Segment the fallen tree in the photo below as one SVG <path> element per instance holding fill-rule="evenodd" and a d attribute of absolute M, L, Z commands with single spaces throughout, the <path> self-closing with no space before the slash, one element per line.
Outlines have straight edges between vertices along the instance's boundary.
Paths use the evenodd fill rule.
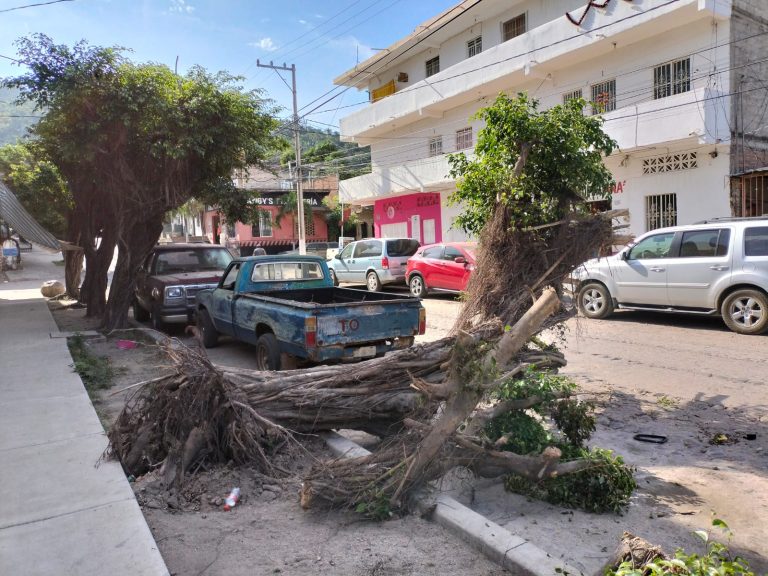
<path fill-rule="evenodd" d="M 480 475 L 492 477 L 512 473 L 534 481 L 574 472 L 592 465 L 588 460 L 561 461 L 561 451 L 553 446 L 532 457 L 502 451 L 483 433 L 488 422 L 511 411 L 522 411 L 537 401 L 533 396 L 492 403 L 492 393 L 506 382 L 524 378 L 527 369 L 556 370 L 566 363 L 561 352 L 531 338 L 543 330 L 560 324 L 575 311 L 561 304 L 562 281 L 576 266 L 611 244 L 612 220 L 618 213 L 591 214 L 571 208 L 579 203 L 572 191 L 585 183 L 578 167 L 593 175 L 595 187 L 607 176 L 600 159 L 612 146 L 576 103 L 520 130 L 521 139 L 505 148 L 505 156 L 491 164 L 515 168 L 498 181 L 496 190 L 486 182 L 490 170 L 459 162 L 469 186 L 479 194 L 494 193 L 490 200 L 494 206 L 481 226 L 479 256 L 462 313 L 454 328 L 454 336 L 353 365 L 328 366 L 278 373 L 215 368 L 201 352 L 171 347 L 176 372 L 146 385 L 129 403 L 110 432 L 111 449 L 132 475 L 160 466 L 168 484 L 183 482 L 184 476 L 205 463 L 230 460 L 256 463 L 265 473 L 278 474 L 269 456 L 275 450 L 297 445 L 300 435 L 338 428 L 357 428 L 383 437 L 382 446 L 368 457 L 317 464 L 304 479 L 301 501 L 304 507 L 329 506 L 354 507 L 374 516 L 406 506 L 410 495 L 455 466 L 464 466 Z M 499 108 L 521 125 L 532 112 L 524 97 L 513 103 L 502 96 Z M 530 164 L 536 174 L 550 169 L 552 180 L 533 188 L 523 170 Z M 478 144 L 501 141 L 490 118 Z M 554 152 L 541 142 L 535 130 L 551 139 Z M 551 137 L 555 130 L 563 130 L 563 137 Z"/>

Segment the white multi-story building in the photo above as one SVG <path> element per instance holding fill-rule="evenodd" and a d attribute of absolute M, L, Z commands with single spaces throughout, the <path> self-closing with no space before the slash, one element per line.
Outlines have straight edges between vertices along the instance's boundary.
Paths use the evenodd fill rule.
<path fill-rule="evenodd" d="M 455 189 L 446 155 L 459 150 L 471 152 L 482 124 L 470 118 L 479 108 L 491 104 L 499 93 L 528 92 L 545 109 L 578 95 L 590 103 L 584 113 L 602 113 L 605 131 L 619 143 L 616 152 L 605 160 L 616 180 L 611 206 L 628 209 L 631 234 L 638 234 L 664 225 L 683 224 L 714 217 L 768 214 L 768 169 L 768 3 L 764 0 L 594 0 L 585 5 L 584 0 L 467 0 L 418 27 L 416 31 L 336 79 L 335 83 L 369 91 L 371 104 L 341 119 L 342 138 L 371 147 L 372 173 L 339 183 L 343 203 L 372 207 L 376 236 L 410 236 L 424 243 L 464 239 L 464 234 L 450 225 L 461 208 L 447 201 Z"/>

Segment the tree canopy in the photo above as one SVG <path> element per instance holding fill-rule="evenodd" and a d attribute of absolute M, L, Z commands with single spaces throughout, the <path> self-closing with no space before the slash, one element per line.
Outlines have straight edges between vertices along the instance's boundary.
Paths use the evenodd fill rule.
<path fill-rule="evenodd" d="M 515 98 L 502 94 L 489 106 L 478 111 L 474 118 L 485 121 L 485 126 L 479 133 L 474 157 L 470 159 L 464 153 L 450 154 L 451 176 L 457 179 L 457 190 L 452 197 L 453 202 L 462 203 L 464 210 L 456 219 L 457 226 L 477 237 L 499 203 L 506 208 L 510 221 L 515 228 L 533 227 L 560 220 L 572 203 L 589 198 L 605 198 L 609 193 L 612 176 L 603 163 L 603 157 L 611 153 L 617 144 L 602 129 L 602 119 L 598 116 L 584 116 L 585 101 L 577 99 L 544 111 L 538 110 L 538 102 L 521 93 Z"/>
<path fill-rule="evenodd" d="M 72 47 L 55 44 L 49 37 L 39 34 L 17 40 L 20 63 L 28 68 L 28 73 L 4 81 L 7 86 L 19 89 L 21 99 L 34 102 L 45 115 L 33 130 L 35 139 L 59 169 L 71 189 L 75 205 L 75 223 L 70 233 L 83 247 L 87 258 L 97 258 L 99 265 L 88 263 L 84 288 L 88 293 L 89 314 L 102 314 L 105 329 L 125 325 L 136 270 L 161 233 L 164 215 L 193 197 L 208 200 L 228 191 L 233 170 L 261 164 L 272 142 L 275 123 L 272 105 L 257 91 L 243 92 L 237 78 L 225 72 L 210 73 L 196 66 L 183 76 L 160 64 L 130 62 L 119 47 L 93 47 L 83 41 Z M 107 267 L 115 245 L 119 246 L 119 256 L 108 303 L 103 303 Z M 97 277 L 88 278 L 94 269 Z"/>
<path fill-rule="evenodd" d="M 67 231 L 67 218 L 73 207 L 73 201 L 65 182 L 55 165 L 45 157 L 43 151 L 31 142 L 24 142 L 16 144 L 9 144 L 0 148 L 0 178 L 10 187 L 27 210 L 43 227 L 58 238 L 64 238 Z"/>

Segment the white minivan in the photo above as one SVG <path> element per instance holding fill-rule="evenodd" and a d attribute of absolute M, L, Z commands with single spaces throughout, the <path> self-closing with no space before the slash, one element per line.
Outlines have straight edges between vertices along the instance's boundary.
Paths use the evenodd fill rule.
<path fill-rule="evenodd" d="M 579 310 L 588 318 L 605 318 L 617 308 L 650 310 L 721 316 L 729 329 L 741 334 L 759 334 L 768 330 L 768 217 L 756 218 L 721 218 L 695 224 L 653 230 L 639 237 L 616 255 L 587 261 L 573 272 Z"/>
<path fill-rule="evenodd" d="M 384 284 L 395 283 L 403 283 L 405 278 L 407 260 L 418 250 L 420 243 L 416 240 L 408 238 L 370 238 L 349 243 L 327 263 L 335 285 L 340 282 L 365 283 L 369 291 L 379 291 Z"/>

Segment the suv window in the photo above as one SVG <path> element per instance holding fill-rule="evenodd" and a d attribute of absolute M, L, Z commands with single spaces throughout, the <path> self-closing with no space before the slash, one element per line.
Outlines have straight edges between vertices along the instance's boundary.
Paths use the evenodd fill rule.
<path fill-rule="evenodd" d="M 628 260 L 649 259 L 656 259 L 668 257 L 672 242 L 674 238 L 674 232 L 669 232 L 646 237 L 633 247 L 630 250 L 627 257 Z"/>
<path fill-rule="evenodd" d="M 370 240 L 368 241 L 363 241 L 357 242 L 354 252 L 354 258 L 361 258 L 382 256 L 382 245 L 380 241 L 376 240 Z"/>
<path fill-rule="evenodd" d="M 751 227 L 745 229 L 745 248 L 744 252 L 745 256 L 768 256 L 768 227 Z"/>
<path fill-rule="evenodd" d="M 391 257 L 405 257 L 414 256 L 420 245 L 417 240 L 407 239 L 399 239 L 395 240 L 387 240 L 387 255 Z"/>
<path fill-rule="evenodd" d="M 422 257 L 426 258 L 441 259 L 443 247 L 441 246 L 435 246 L 424 250 L 422 254 Z"/>
<path fill-rule="evenodd" d="M 716 230 L 700 230 L 683 232 L 680 250 L 680 257 L 707 257 L 722 256 L 727 255 L 730 235 L 730 229 L 720 229 Z"/>

